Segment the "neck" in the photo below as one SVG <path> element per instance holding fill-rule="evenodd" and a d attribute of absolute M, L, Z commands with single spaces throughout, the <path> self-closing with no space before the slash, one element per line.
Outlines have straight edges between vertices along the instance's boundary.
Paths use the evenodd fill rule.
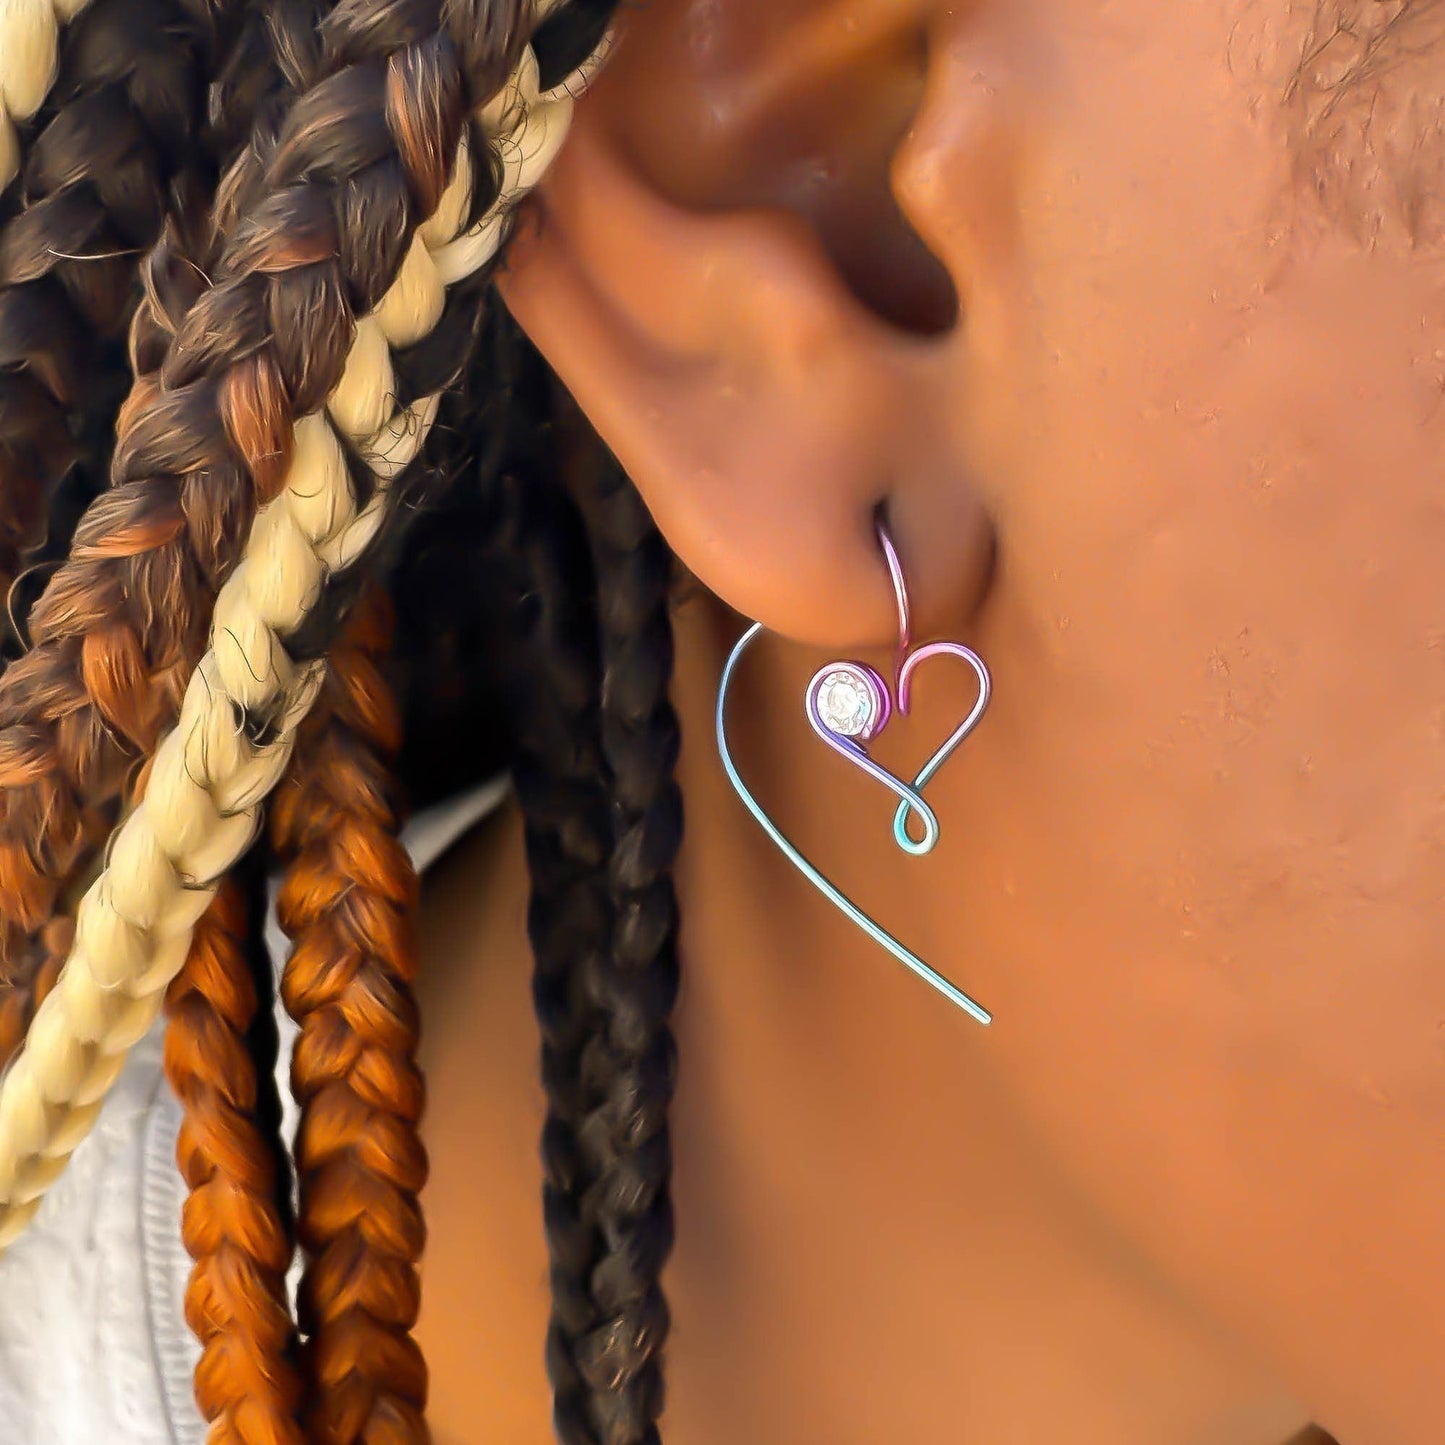
<path fill-rule="evenodd" d="M 880 1440 L 1096 1445 L 1158 1440 L 1185 1445 L 1330 1445 L 1301 1431 L 1307 1416 L 1236 1344 L 1204 1319 L 1071 1189 L 989 1063 L 992 1038 L 855 932 L 790 871 L 730 791 L 712 745 L 713 686 L 738 623 L 703 601 L 681 609 L 676 699 L 683 715 L 688 837 L 678 878 L 683 904 L 684 986 L 675 1018 L 681 1077 L 671 1116 L 678 1241 L 664 1279 L 677 1326 L 668 1345 L 666 1439 L 698 1445 L 727 1440 L 828 1440 L 831 1445 L 871 1445 Z M 510 1420 L 515 1438 L 540 1438 L 549 1405 L 536 1342 L 545 1335 L 547 1262 L 536 1212 L 538 1100 L 519 824 L 515 815 L 480 832 L 429 879 L 422 967 L 431 1172 L 421 1338 L 432 1368 L 432 1426 L 437 1445 L 473 1440 L 479 1420 Z M 805 830 L 818 753 L 793 744 L 791 705 L 812 661 L 763 646 L 738 696 L 737 755 L 762 800 Z M 825 863 L 911 928 L 927 929 L 926 898 L 886 895 L 897 882 L 850 857 L 843 839 L 807 837 Z"/>
<path fill-rule="evenodd" d="M 700 1348 L 678 1351 L 672 1367 L 678 1404 L 693 1396 L 726 1415 L 740 1351 L 816 1410 L 825 1395 L 840 1419 L 828 1438 L 1120 1441 L 1149 1439 L 1203 1445 L 1277 1445 L 1302 1427 L 1306 1413 L 1180 1297 L 1068 1187 L 988 1066 L 988 1034 L 914 978 L 824 902 L 773 848 L 731 792 L 716 758 L 711 722 L 718 669 L 741 624 L 707 598 L 680 609 L 676 698 L 683 718 L 689 834 L 680 876 L 687 978 L 677 1024 L 684 1071 L 677 1103 L 679 1253 L 672 1272 L 676 1307 Z M 840 771 L 805 727 L 800 691 L 820 659 L 765 640 L 752 653 L 729 714 L 737 762 L 763 806 L 862 904 L 924 936 L 947 936 L 951 904 L 931 878 L 938 919 L 882 827 L 877 847 L 816 826 L 809 800 Z M 813 1432 L 801 1419 L 792 1434 L 771 1417 L 766 1434 L 800 1439 Z"/>

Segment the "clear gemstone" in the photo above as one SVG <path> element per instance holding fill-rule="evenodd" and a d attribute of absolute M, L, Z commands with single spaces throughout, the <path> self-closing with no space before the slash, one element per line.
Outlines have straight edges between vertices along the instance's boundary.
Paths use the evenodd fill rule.
<path fill-rule="evenodd" d="M 850 670 L 837 670 L 826 675 L 819 686 L 818 699 L 819 715 L 829 730 L 841 736 L 852 737 L 864 732 L 872 719 L 873 709 L 872 693 L 864 679 Z"/>

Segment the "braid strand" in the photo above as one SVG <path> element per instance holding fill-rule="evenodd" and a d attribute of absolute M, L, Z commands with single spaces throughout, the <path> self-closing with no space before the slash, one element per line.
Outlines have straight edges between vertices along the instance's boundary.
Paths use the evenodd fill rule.
<path fill-rule="evenodd" d="M 584 1128 L 594 1155 L 594 1176 L 582 1204 L 605 1240 L 605 1252 L 590 1276 L 599 1322 L 578 1348 L 578 1365 L 591 1390 L 592 1420 L 599 1445 L 657 1445 L 663 1400 L 661 1354 L 671 1321 L 659 1279 L 674 1239 L 667 1110 L 675 1087 L 676 1059 L 669 1019 L 678 991 L 677 906 L 671 870 L 682 838 L 682 799 L 674 774 L 681 734 L 669 697 L 673 652 L 669 604 L 671 556 L 639 497 L 620 468 L 610 463 L 599 481 L 593 528 L 603 645 L 602 744 L 612 777 L 614 843 L 607 872 L 613 911 L 612 949 L 591 981 L 602 1022 L 584 1050 L 583 1078 L 600 1100 Z"/>
<path fill-rule="evenodd" d="M 311 1440 L 328 1444 L 425 1442 L 426 1367 L 411 1334 L 420 1305 L 418 1265 L 425 1234 L 419 1199 L 428 1169 L 418 1130 L 425 1090 L 415 1058 L 420 1023 L 414 997 L 417 879 L 398 836 L 386 761 L 399 745 L 399 718 L 393 698 L 378 669 L 391 635 L 389 607 L 377 591 L 364 598 L 334 655 L 318 712 L 308 721 L 294 773 L 277 793 L 273 838 L 288 867 L 278 900 L 278 916 L 293 945 L 283 978 L 282 998 L 300 1028 L 291 1074 L 302 1117 L 296 1147 L 301 1203 L 298 1234 L 307 1260 L 300 1293 Z"/>
<path fill-rule="evenodd" d="M 276 1207 L 275 1147 L 257 1124 L 258 1075 L 245 1039 L 258 1005 L 245 951 L 249 907 L 243 888 L 228 879 L 199 922 L 184 967 L 166 992 L 165 1074 L 184 1111 L 176 1147 L 177 1162 L 190 1191 L 182 1212 L 182 1239 L 194 1262 L 186 1291 L 185 1318 L 203 1347 L 195 1373 L 195 1397 L 208 1426 L 207 1445 L 304 1445 L 297 1417 L 302 1388 L 294 1362 L 295 1337 L 285 1278 L 291 1255 L 290 1241 Z"/>

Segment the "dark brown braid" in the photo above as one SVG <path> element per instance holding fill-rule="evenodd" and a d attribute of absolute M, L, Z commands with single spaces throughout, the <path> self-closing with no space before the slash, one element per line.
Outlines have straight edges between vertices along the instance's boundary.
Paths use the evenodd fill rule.
<path fill-rule="evenodd" d="M 213 158 L 205 142 L 207 80 L 231 38 L 241 0 L 95 0 L 63 34 L 61 68 L 21 174 L 0 216 L 0 596 L 7 596 L 24 558 L 46 535 L 47 502 L 71 467 L 79 467 L 87 496 L 99 490 L 109 448 L 98 450 L 113 418 L 121 358 L 110 343 L 122 333 L 134 305 L 136 258 L 155 241 L 165 216 L 179 208 L 205 215 Z"/>
<path fill-rule="evenodd" d="M 307 1260 L 300 1295 L 309 1438 L 325 1445 L 425 1441 L 426 1368 L 411 1333 L 419 1308 L 418 1264 L 425 1234 L 418 1197 L 428 1170 L 418 1130 L 425 1090 L 415 1059 L 419 1021 L 412 989 L 416 966 L 413 919 L 419 896 L 416 875 L 399 840 L 387 760 L 399 746 L 399 713 L 378 667 L 390 641 L 390 607 L 383 593 L 373 592 L 360 604 L 333 655 L 323 699 L 303 730 L 294 772 L 278 792 L 271 822 L 275 847 L 289 863 L 278 901 L 278 916 L 293 945 L 281 985 L 285 1005 L 300 1027 L 291 1076 L 302 1117 L 296 1147 L 301 1203 L 298 1233 Z"/>
<path fill-rule="evenodd" d="M 184 1111 L 176 1147 L 177 1162 L 190 1191 L 182 1212 L 181 1235 L 194 1263 L 186 1291 L 186 1319 L 203 1348 L 195 1373 L 195 1399 L 209 1427 L 208 1445 L 304 1445 L 298 1415 L 303 1386 L 294 1364 L 295 1337 L 285 1278 L 291 1255 L 290 1237 L 276 1205 L 277 1181 L 274 1147 L 256 1124 L 258 1072 L 246 1044 L 259 1005 L 247 962 L 248 905 L 245 890 L 233 880 L 224 884 L 197 927 L 187 961 L 166 995 L 165 1074 Z"/>
<path fill-rule="evenodd" d="M 612 1046 L 620 1010 L 640 1015 L 627 990 L 668 1009 L 677 976 L 671 926 L 629 933 L 615 924 L 659 908 L 664 921 L 675 916 L 666 875 L 680 820 L 672 774 L 677 728 L 665 695 L 670 674 L 669 556 L 626 481 L 606 462 L 593 524 L 598 561 L 609 589 L 604 598 L 612 754 L 629 770 L 630 782 L 619 786 L 603 750 L 603 654 L 587 529 L 560 476 L 567 469 L 581 487 L 598 441 L 570 408 L 557 426 L 548 421 L 556 386 L 534 349 L 514 334 L 515 356 L 491 372 L 509 378 L 505 398 L 513 436 L 497 480 L 443 504 L 444 538 L 426 526 L 424 595 L 454 628 L 458 615 L 483 618 L 471 644 L 504 681 L 531 881 L 528 925 L 535 958 L 534 998 L 542 1036 L 544 1215 L 554 1300 L 546 1350 L 558 1437 L 568 1445 L 651 1439 L 661 1402 L 659 1355 L 667 1318 L 657 1280 L 671 1237 L 665 1134 L 656 1137 L 671 1089 L 670 1064 L 655 1073 Z M 639 876 L 625 849 L 650 827 L 658 848 L 644 859 L 655 885 L 638 899 L 622 881 Z M 619 1179 L 645 1177 L 646 1187 L 629 1201 L 635 1217 L 612 1213 Z M 631 979 L 618 984 L 617 943 L 656 949 L 630 959 Z M 639 1158 L 631 1157 L 618 1136 L 641 1120 L 646 1125 Z M 630 745 L 648 753 L 641 770 L 627 753 Z M 627 1090 L 636 1113 L 627 1115 L 617 1106 Z M 670 1059 L 670 1040 L 663 1036 L 656 1058 Z"/>
<path fill-rule="evenodd" d="M 319 406 L 339 380 L 357 312 L 370 310 L 394 278 L 414 230 L 442 193 L 467 113 L 501 86 L 526 39 L 522 0 L 406 0 L 378 8 L 374 0 L 342 0 L 321 29 L 324 77 L 291 107 L 256 196 L 217 264 L 214 281 L 187 314 L 157 385 L 142 379 L 121 414 L 114 464 L 115 487 L 93 505 L 78 530 L 71 558 L 50 583 L 31 617 L 35 647 L 0 680 L 0 915 L 0 965 L 18 958 L 25 937 L 46 920 L 80 853 L 84 812 L 114 798 L 131 756 L 148 752 L 178 703 L 202 641 L 209 601 L 231 565 L 258 503 L 274 496 L 287 473 L 294 417 Z M 474 196 L 480 210 L 497 196 L 495 174 Z"/>
<path fill-rule="evenodd" d="M 659 1280 L 674 1240 L 667 1113 L 675 1085 L 676 1057 L 669 1019 L 678 991 L 677 910 L 672 871 L 682 837 L 682 799 L 674 776 L 681 734 L 669 697 L 673 656 L 670 611 L 671 555 L 622 469 L 607 458 L 598 477 L 595 506 L 589 509 L 597 572 L 603 663 L 601 738 L 611 777 L 613 844 L 606 872 L 614 917 L 611 950 L 589 981 L 600 1021 L 582 1056 L 582 1080 L 596 1102 L 582 1129 L 590 1168 L 582 1206 L 605 1242 L 589 1281 L 598 1319 L 577 1354 L 591 1393 L 593 1437 L 601 1445 L 656 1445 L 663 1402 L 661 1353 L 671 1322 Z"/>
<path fill-rule="evenodd" d="M 542 1136 L 543 1216 L 553 1302 L 545 1351 L 558 1437 L 569 1445 L 593 1440 L 591 1390 L 579 1357 L 599 1317 L 591 1292 L 591 1275 L 606 1246 L 594 1219 L 583 1209 L 588 1168 L 581 1133 L 594 1101 L 582 1081 L 581 1051 L 599 1023 L 588 987 L 610 951 L 613 916 L 606 872 L 613 845 L 609 782 L 600 736 L 601 664 L 591 563 L 583 520 L 561 481 L 554 428 L 541 426 L 528 435 L 520 426 L 491 502 L 485 555 L 498 563 L 479 572 L 503 592 L 489 599 L 495 624 L 489 642 L 507 686 L 514 750 L 512 770 L 522 811 L 530 882 L 528 929 L 534 957 L 533 998 L 541 1035 L 541 1075 L 548 1105 Z M 518 338 L 512 405 L 520 415 L 545 416 L 549 407 L 549 374 L 531 348 Z M 456 594 L 479 574 L 459 565 L 441 580 Z"/>

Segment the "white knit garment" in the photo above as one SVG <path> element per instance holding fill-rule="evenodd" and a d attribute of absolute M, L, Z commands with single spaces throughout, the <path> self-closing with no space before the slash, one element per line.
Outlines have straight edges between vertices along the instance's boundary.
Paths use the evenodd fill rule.
<path fill-rule="evenodd" d="M 49 1193 L 26 1233 L 0 1260 L 0 1445 L 203 1445 L 205 1429 L 192 1395 L 192 1374 L 200 1349 L 184 1322 L 183 1298 L 192 1263 L 180 1243 L 180 1212 L 186 1191 L 174 1159 L 181 1112 L 162 1074 L 163 1018 L 133 1050 L 90 1135 L 79 1145 L 69 1168 Z M 487 785 L 418 815 L 402 836 L 418 869 L 424 869 L 505 796 L 505 783 Z M 278 1010 L 283 1042 L 279 1070 L 288 1137 L 295 1119 L 287 1081 L 295 1026 Z M 285 943 L 272 915 L 270 941 L 278 970 L 284 961 Z"/>

